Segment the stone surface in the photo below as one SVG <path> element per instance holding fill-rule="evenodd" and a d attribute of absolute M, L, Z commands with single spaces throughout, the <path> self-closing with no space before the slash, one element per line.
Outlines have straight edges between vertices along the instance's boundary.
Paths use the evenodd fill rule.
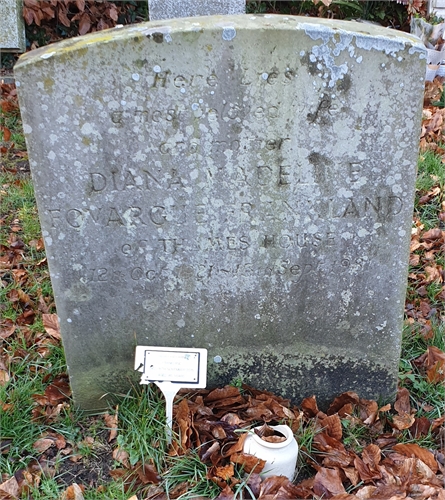
<path fill-rule="evenodd" d="M 24 55 L 16 66 L 20 103 L 63 340 L 76 403 L 87 409 L 103 405 L 102 394 L 127 390 L 132 376 L 135 345 L 208 348 L 209 386 L 227 383 L 234 377 L 295 400 L 316 393 L 322 405 L 344 390 L 355 390 L 363 397 L 392 396 L 396 386 L 413 201 L 425 62 L 424 47 L 409 35 L 368 25 L 293 17 L 249 15 L 161 21 L 97 33 L 55 44 Z"/>
<path fill-rule="evenodd" d="M 0 51 L 4 51 L 24 52 L 26 47 L 24 22 L 22 14 L 23 6 L 23 0 L 1 0 L 0 5 Z"/>
<path fill-rule="evenodd" d="M 246 0 L 148 0 L 149 6 L 149 13 L 150 21 L 187 17 L 215 15 L 225 15 L 244 14 L 246 7 Z"/>

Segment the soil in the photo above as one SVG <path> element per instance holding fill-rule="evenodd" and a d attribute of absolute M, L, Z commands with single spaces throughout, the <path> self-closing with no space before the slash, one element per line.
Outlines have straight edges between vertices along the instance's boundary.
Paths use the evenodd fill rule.
<path fill-rule="evenodd" d="M 105 430 L 98 433 L 89 447 L 87 445 L 84 451 L 59 459 L 56 469 L 56 474 L 55 479 L 58 484 L 66 486 L 76 483 L 91 488 L 95 488 L 112 480 L 110 473 L 114 463 L 112 446 L 107 441 L 109 431 Z"/>

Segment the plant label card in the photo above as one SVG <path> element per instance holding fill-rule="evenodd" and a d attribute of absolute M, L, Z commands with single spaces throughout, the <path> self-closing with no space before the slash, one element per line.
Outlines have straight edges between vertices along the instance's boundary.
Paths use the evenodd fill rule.
<path fill-rule="evenodd" d="M 141 380 L 141 384 L 147 384 L 153 382 L 168 382 L 180 386 L 179 388 L 203 388 L 206 386 L 207 372 L 207 349 L 159 347 L 148 346 L 136 346 L 135 369 L 142 372 Z"/>
<path fill-rule="evenodd" d="M 206 387 L 207 374 L 207 349 L 183 348 L 158 347 L 148 346 L 137 346 L 135 358 L 135 370 L 142 372 L 140 384 L 144 384 L 155 383 L 160 389 L 164 395 L 166 402 L 166 411 L 167 439 L 171 443 L 173 416 L 173 400 L 178 391 L 182 388 L 202 388 Z"/>

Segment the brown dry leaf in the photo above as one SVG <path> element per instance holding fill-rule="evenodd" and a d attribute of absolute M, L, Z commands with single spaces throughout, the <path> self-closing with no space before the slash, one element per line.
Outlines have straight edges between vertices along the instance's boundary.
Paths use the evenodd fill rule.
<path fill-rule="evenodd" d="M 79 25 L 79 35 L 84 35 L 90 31 L 91 27 L 91 19 L 88 13 L 84 12 L 80 20 Z"/>
<path fill-rule="evenodd" d="M 413 458 L 417 458 L 424 462 L 435 474 L 438 470 L 438 466 L 433 454 L 428 450 L 419 446 L 418 444 L 412 443 L 399 443 L 392 447 L 393 450 L 402 455 Z"/>
<path fill-rule="evenodd" d="M 345 475 L 349 480 L 353 486 L 355 486 L 359 483 L 360 479 L 359 475 L 357 471 L 354 467 L 342 467 L 342 469 Z"/>
<path fill-rule="evenodd" d="M 372 400 L 360 399 L 359 403 L 360 413 L 360 417 L 365 425 L 372 425 L 375 421 L 378 415 L 378 406 L 376 401 Z"/>
<path fill-rule="evenodd" d="M 54 440 L 49 438 L 41 438 L 36 441 L 33 445 L 33 447 L 38 453 L 42 453 L 49 449 L 50 447 L 54 445 Z"/>
<path fill-rule="evenodd" d="M 291 484 L 288 478 L 284 476 L 272 476 L 267 478 L 262 482 L 258 499 L 269 498 L 273 497 L 279 499 L 293 498 L 288 496 L 280 495 L 279 492 L 283 492 L 283 487 L 287 487 Z"/>
<path fill-rule="evenodd" d="M 313 489 L 316 495 L 325 497 L 329 498 L 333 495 L 347 493 L 342 483 L 341 477 L 340 470 L 336 468 L 335 469 L 325 468 L 321 467 L 316 474 Z"/>
<path fill-rule="evenodd" d="M 394 404 L 394 409 L 400 414 L 404 414 L 408 413 L 409 414 L 411 413 L 410 396 L 408 389 L 404 388 L 399 388 L 397 392 L 397 396 L 396 401 Z"/>
<path fill-rule="evenodd" d="M 14 499 L 19 498 L 20 490 L 18 483 L 15 477 L 14 476 L 1 483 L 0 486 L 0 497 L 1 499 L 4 495 L 7 499 L 8 497 Z"/>
<path fill-rule="evenodd" d="M 161 478 L 158 472 L 155 467 L 151 464 L 146 463 L 142 465 L 142 464 L 138 463 L 137 473 L 140 480 L 144 485 L 149 484 L 160 484 Z"/>
<path fill-rule="evenodd" d="M 344 449 L 336 449 L 334 448 L 326 453 L 325 457 L 322 462 L 323 466 L 330 468 L 334 468 L 338 467 L 343 469 L 347 467 L 352 464 L 355 457 L 355 453 L 348 451 Z"/>
<path fill-rule="evenodd" d="M 213 470 L 214 474 L 218 477 L 226 481 L 227 481 L 234 476 L 234 465 L 232 464 L 228 464 L 230 465 L 215 467 Z"/>
<path fill-rule="evenodd" d="M 381 450 L 376 444 L 370 444 L 364 448 L 362 452 L 362 461 L 372 469 L 376 469 L 380 462 L 381 456 Z"/>
<path fill-rule="evenodd" d="M 216 439 L 225 439 L 227 436 L 225 431 L 221 424 L 215 423 L 211 428 L 211 432 L 212 436 Z"/>
<path fill-rule="evenodd" d="M 216 389 L 209 393 L 205 398 L 205 402 L 207 403 L 219 400 L 236 397 L 240 396 L 239 388 L 232 386 L 224 386 L 226 387 Z"/>
<path fill-rule="evenodd" d="M 420 418 L 415 418 L 415 421 L 410 430 L 412 435 L 417 439 L 428 434 L 430 430 L 432 425 L 429 419 L 425 417 L 418 417 Z"/>
<path fill-rule="evenodd" d="M 5 126 L 1 126 L 0 128 L 3 132 L 3 141 L 7 142 L 10 140 L 11 136 L 11 131 Z"/>
<path fill-rule="evenodd" d="M 234 500 L 235 496 L 229 485 L 226 485 L 215 500 Z"/>
<path fill-rule="evenodd" d="M 4 386 L 10 380 L 10 376 L 8 371 L 2 368 L 0 368 L 0 386 Z"/>
<path fill-rule="evenodd" d="M 68 377 L 62 374 L 56 377 L 52 383 L 45 389 L 44 395 L 47 399 L 48 403 L 54 405 L 64 401 L 71 395 L 71 390 L 69 384 Z"/>
<path fill-rule="evenodd" d="M 440 228 L 433 228 L 423 233 L 421 237 L 421 241 L 428 241 L 441 240 L 443 236 L 442 231 Z"/>
<path fill-rule="evenodd" d="M 15 331 L 16 325 L 9 319 L 5 319 L 0 322 L 0 339 L 5 339 L 12 335 Z"/>
<path fill-rule="evenodd" d="M 205 462 L 215 453 L 219 452 L 220 450 L 220 445 L 218 441 L 215 441 L 205 452 L 201 457 L 201 461 L 204 462 Z"/>
<path fill-rule="evenodd" d="M 116 409 L 116 413 L 113 415 L 106 413 L 103 415 L 104 421 L 108 429 L 110 429 L 110 434 L 108 440 L 108 442 L 110 442 L 117 437 L 118 425 L 118 406 Z"/>
<path fill-rule="evenodd" d="M 324 432 L 321 432 L 316 434 L 313 440 L 313 444 L 316 449 L 322 452 L 330 453 L 334 450 L 346 452 L 344 445 L 338 440 L 330 436 Z"/>
<path fill-rule="evenodd" d="M 341 493 L 341 494 L 331 497 L 331 500 L 359 500 L 357 496 L 355 495 L 350 494 L 346 493 Z"/>
<path fill-rule="evenodd" d="M 260 459 L 252 455 L 240 452 L 241 453 L 235 453 L 230 456 L 231 462 L 241 465 L 246 473 L 249 474 L 252 472 L 259 473 L 262 471 L 266 463 L 266 461 Z"/>
<path fill-rule="evenodd" d="M 241 434 L 238 440 L 228 448 L 222 450 L 222 457 L 225 458 L 230 456 L 243 450 L 244 447 L 244 443 L 248 436 L 248 432 Z"/>
<path fill-rule="evenodd" d="M 307 417 L 312 418 L 316 416 L 319 412 L 318 406 L 317 405 L 316 398 L 313 394 L 313 396 L 305 398 L 302 402 L 300 406 L 304 413 Z"/>
<path fill-rule="evenodd" d="M 129 453 L 122 449 L 118 447 L 114 450 L 112 455 L 113 459 L 117 461 L 123 465 L 129 470 L 131 466 L 129 460 Z"/>
<path fill-rule="evenodd" d="M 429 346 L 427 350 L 426 366 L 427 370 L 428 380 L 433 383 L 445 380 L 445 372 L 444 368 L 445 362 L 445 353 L 438 348 L 434 346 Z"/>
<path fill-rule="evenodd" d="M 64 26 L 69 28 L 71 25 L 71 23 L 67 16 L 67 7 L 59 2 L 57 12 L 59 21 L 64 25 Z"/>
<path fill-rule="evenodd" d="M 25 305 L 25 306 L 32 305 L 33 305 L 33 302 L 28 294 L 27 294 L 22 290 L 21 289 L 17 289 L 18 297 L 21 303 Z"/>
<path fill-rule="evenodd" d="M 177 406 L 176 417 L 176 421 L 179 427 L 181 446 L 184 450 L 190 448 L 190 440 L 189 438 L 191 434 L 191 418 L 187 400 L 183 399 Z"/>
<path fill-rule="evenodd" d="M 433 283 L 431 282 L 441 283 L 443 282 L 442 271 L 443 271 L 441 267 L 439 266 L 425 266 L 424 270 L 425 270 L 427 277 L 427 283 Z"/>
<path fill-rule="evenodd" d="M 364 462 L 360 457 L 356 457 L 354 461 L 354 465 L 358 472 L 361 480 L 365 483 L 373 482 L 378 479 L 381 479 L 382 475 L 380 471 L 376 470 L 364 463 Z"/>
<path fill-rule="evenodd" d="M 278 443 L 286 441 L 287 438 L 283 436 L 279 436 L 275 435 L 276 436 L 266 436 L 261 439 L 263 440 L 270 443 Z"/>
<path fill-rule="evenodd" d="M 61 339 L 59 320 L 57 314 L 44 314 L 42 315 L 43 325 L 45 329 L 45 330 L 50 336 L 59 340 Z"/>
<path fill-rule="evenodd" d="M 394 415 L 392 423 L 392 427 L 398 430 L 401 430 L 408 429 L 413 425 L 415 421 L 415 417 L 412 415 L 405 413 L 404 414 Z"/>
<path fill-rule="evenodd" d="M 342 412 L 343 408 L 347 405 L 352 410 L 352 405 L 358 404 L 360 398 L 358 396 L 355 392 L 349 391 L 350 392 L 345 392 L 336 397 L 329 407 L 327 413 L 328 415 L 332 415 L 337 412 L 342 418 L 344 416 L 344 412 Z"/>
<path fill-rule="evenodd" d="M 84 486 L 73 483 L 72 485 L 68 486 L 68 488 L 62 493 L 61 500 L 84 500 L 84 498 L 83 493 L 85 489 Z"/>
<path fill-rule="evenodd" d="M 336 439 L 341 440 L 342 436 L 342 427 L 340 418 L 338 414 L 334 414 L 320 418 L 319 422 L 325 432 L 330 436 Z"/>
<path fill-rule="evenodd" d="M 233 413 L 228 413 L 221 418 L 221 421 L 225 422 L 232 426 L 238 426 L 243 424 L 244 422 L 237 414 Z"/>

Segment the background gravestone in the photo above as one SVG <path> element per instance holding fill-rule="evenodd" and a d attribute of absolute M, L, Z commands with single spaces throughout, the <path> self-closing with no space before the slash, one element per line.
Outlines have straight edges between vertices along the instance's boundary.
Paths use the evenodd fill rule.
<path fill-rule="evenodd" d="M 0 0 L 0 51 L 5 51 L 24 52 L 26 48 L 24 21 L 22 13 L 23 9 L 23 4 L 22 0 Z"/>
<path fill-rule="evenodd" d="M 167 19 L 188 17 L 214 15 L 218 14 L 223 15 L 244 14 L 246 0 L 148 0 L 149 4 L 149 16 L 151 21 L 162 19 Z"/>
<path fill-rule="evenodd" d="M 209 349 L 209 386 L 226 383 L 235 377 L 295 400 L 316 393 L 322 406 L 344 390 L 355 390 L 363 397 L 391 396 L 396 387 L 424 80 L 424 47 L 410 35 L 368 25 L 293 17 L 248 15 L 162 21 L 102 32 L 48 46 L 23 55 L 16 67 L 21 109 L 57 307 L 75 401 L 85 409 L 104 405 L 101 395 L 129 388 L 136 344 Z"/>

